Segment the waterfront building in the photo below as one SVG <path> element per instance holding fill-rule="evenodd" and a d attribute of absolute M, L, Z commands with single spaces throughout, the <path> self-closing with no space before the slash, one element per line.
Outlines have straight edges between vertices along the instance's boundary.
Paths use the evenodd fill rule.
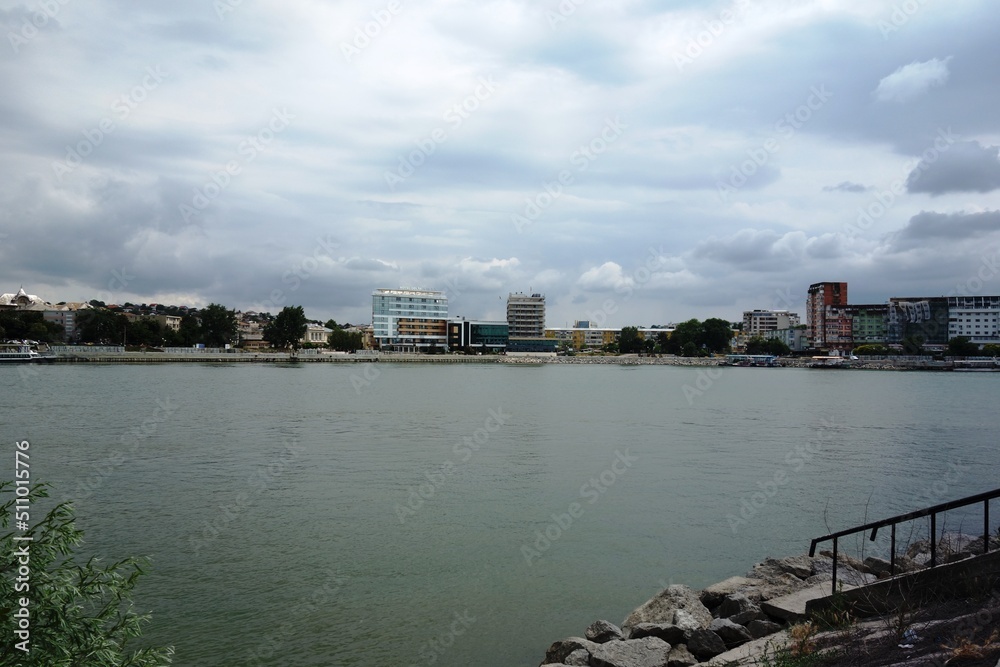
<path fill-rule="evenodd" d="M 333 330 L 323 326 L 315 324 L 307 324 L 307 330 L 299 342 L 304 345 L 307 344 L 322 346 L 327 346 L 329 342 L 329 337 Z"/>
<path fill-rule="evenodd" d="M 409 352 L 425 351 L 433 347 L 444 347 L 447 343 L 448 300 L 444 292 L 412 289 L 378 289 L 373 292 L 372 311 L 373 337 L 382 350 Z"/>
<path fill-rule="evenodd" d="M 510 338 L 545 338 L 545 298 L 543 294 L 536 293 L 529 296 L 523 293 L 509 293 L 506 309 Z"/>
<path fill-rule="evenodd" d="M 474 351 L 502 352 L 507 349 L 509 338 L 509 327 L 506 322 L 465 320 L 464 318 L 454 318 L 448 321 L 447 340 L 447 345 L 450 350 L 455 351 L 468 349 Z"/>
<path fill-rule="evenodd" d="M 778 339 L 786 345 L 794 352 L 800 352 L 809 349 L 809 342 L 807 330 L 799 326 L 794 327 L 774 330 L 763 332 L 762 337 L 768 339 Z"/>
<path fill-rule="evenodd" d="M 0 309 L 11 310 L 24 310 L 31 309 L 32 306 L 45 306 L 46 304 L 42 299 L 35 295 L 31 295 L 26 293 L 22 286 L 16 293 L 8 293 L 0 295 Z"/>
<path fill-rule="evenodd" d="M 907 341 L 918 341 L 931 349 L 944 349 L 949 339 L 949 303 L 946 297 L 895 297 L 889 299 L 887 333 L 887 344 L 900 345 Z"/>
<path fill-rule="evenodd" d="M 789 329 L 800 325 L 800 316 L 796 313 L 791 313 L 786 310 L 756 310 L 744 311 L 742 333 L 748 337 L 763 337 L 767 332 L 784 329 Z"/>
<path fill-rule="evenodd" d="M 948 307 L 948 338 L 964 337 L 977 344 L 1000 344 L 1000 296 L 955 296 L 946 298 Z"/>
<path fill-rule="evenodd" d="M 844 306 L 848 305 L 848 284 L 844 282 L 822 282 L 810 285 L 807 296 L 807 322 L 809 339 L 813 348 L 824 348 L 828 346 L 827 336 L 829 332 L 837 338 L 836 342 L 842 345 L 841 336 L 845 325 L 843 321 L 833 321 L 830 327 L 827 326 L 827 313 L 829 307 Z"/>

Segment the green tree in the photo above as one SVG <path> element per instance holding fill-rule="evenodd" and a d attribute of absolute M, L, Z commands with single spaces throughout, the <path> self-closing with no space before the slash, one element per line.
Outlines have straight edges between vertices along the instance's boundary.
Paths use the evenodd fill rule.
<path fill-rule="evenodd" d="M 982 352 L 984 356 L 996 357 L 1000 356 L 1000 344 L 994 344 L 990 343 L 983 346 Z"/>
<path fill-rule="evenodd" d="M 684 348 L 690 343 L 695 349 L 699 348 L 701 343 L 702 328 L 700 320 L 692 319 L 685 322 L 678 324 L 670 336 L 666 350 L 670 353 L 679 355 L 684 354 Z M 696 356 L 694 354 L 683 356 Z"/>
<path fill-rule="evenodd" d="M 791 350 L 783 341 L 773 338 L 767 339 L 760 337 L 753 337 L 746 342 L 746 354 L 766 354 L 778 356 L 784 356 L 790 354 Z"/>
<path fill-rule="evenodd" d="M 644 348 L 643 340 L 639 335 L 638 328 L 634 326 L 627 326 L 622 329 L 619 336 L 618 347 L 621 354 L 630 354 L 642 352 Z"/>
<path fill-rule="evenodd" d="M 882 356 L 890 354 L 889 348 L 883 345 L 875 344 L 864 344 L 866 345 L 861 345 L 854 349 L 853 353 L 856 355 L 875 356 Z"/>
<path fill-rule="evenodd" d="M 263 333 L 265 339 L 275 348 L 297 350 L 301 344 L 301 338 L 305 335 L 308 328 L 308 322 L 301 306 L 286 306 L 279 313 L 272 322 L 265 327 Z"/>
<path fill-rule="evenodd" d="M 200 342 L 202 335 L 201 326 L 197 318 L 191 315 L 182 316 L 181 322 L 177 336 L 179 340 L 179 344 L 183 346 L 192 346 Z"/>
<path fill-rule="evenodd" d="M 727 321 L 717 318 L 709 318 L 702 323 L 702 335 L 699 343 L 703 344 L 708 351 L 713 352 L 728 352 L 733 335 L 732 325 Z"/>
<path fill-rule="evenodd" d="M 329 322 L 327 327 L 333 329 L 328 338 L 328 344 L 330 348 L 338 351 L 353 352 L 363 348 L 363 337 L 361 333 L 355 332 L 348 332 L 339 327 L 329 327 Z"/>
<path fill-rule="evenodd" d="M 77 329 L 80 342 L 101 345 L 122 345 L 126 333 L 128 324 L 127 319 L 123 314 L 101 308 L 96 308 L 91 310 L 81 311 L 78 317 Z"/>
<path fill-rule="evenodd" d="M 968 337 L 958 336 L 950 340 L 948 344 L 948 354 L 951 356 L 978 356 L 980 353 L 979 346 L 971 342 Z"/>
<path fill-rule="evenodd" d="M 202 342 L 208 347 L 223 347 L 227 344 L 233 344 L 236 340 L 238 328 L 235 311 L 226 309 L 223 305 L 213 303 L 200 311 L 198 316 L 200 320 Z"/>
<path fill-rule="evenodd" d="M 9 532 L 0 537 L 0 615 L 5 620 L 0 625 L 0 665 L 22 664 L 43 667 L 157 667 L 171 664 L 172 648 L 131 649 L 128 642 L 140 636 L 150 616 L 137 614 L 132 606 L 131 594 L 148 564 L 148 559 L 131 557 L 102 567 L 97 558 L 81 559 L 74 552 L 81 543 L 83 532 L 75 528 L 72 507 L 66 502 L 57 505 L 27 532 L 18 531 L 17 537 L 31 537 L 32 541 L 14 541 L 15 533 Z M 22 597 L 29 600 L 30 644 L 20 646 L 31 650 L 24 653 L 18 646 L 24 639 L 16 634 L 15 614 L 20 613 Z M 26 591 L 15 587 L 25 548 L 29 552 L 30 589 Z M 12 497 L 0 506 L 0 527 L 7 529 L 16 507 Z M 32 508 L 37 508 L 36 500 L 47 497 L 45 485 L 36 485 L 29 494 Z M 13 495 L 13 484 L 0 481 L 0 495 Z"/>
<path fill-rule="evenodd" d="M 55 323 L 45 321 L 42 313 L 37 311 L 0 311 L 0 339 L 15 339 L 22 340 L 27 339 L 45 342 L 57 342 L 62 340 L 63 328 Z"/>

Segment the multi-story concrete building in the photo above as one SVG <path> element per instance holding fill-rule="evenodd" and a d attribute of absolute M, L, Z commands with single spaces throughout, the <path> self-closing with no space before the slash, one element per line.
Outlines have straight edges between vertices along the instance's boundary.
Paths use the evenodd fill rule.
<path fill-rule="evenodd" d="M 826 348 L 829 344 L 827 340 L 828 332 L 837 338 L 837 344 L 842 343 L 839 339 L 845 325 L 843 321 L 834 321 L 828 328 L 827 321 L 828 307 L 837 306 L 846 306 L 848 302 L 848 284 L 844 282 L 823 282 L 810 285 L 807 297 L 807 319 L 809 339 L 813 348 Z"/>
<path fill-rule="evenodd" d="M 545 297 L 541 294 L 536 293 L 529 296 L 522 293 L 509 293 L 506 310 L 510 338 L 530 338 L 539 339 L 545 337 Z"/>
<path fill-rule="evenodd" d="M 768 339 L 777 339 L 781 341 L 786 345 L 794 352 L 800 352 L 808 349 L 809 345 L 807 330 L 797 325 L 796 327 L 773 330 L 764 332 L 761 337 Z"/>
<path fill-rule="evenodd" d="M 937 348 L 942 349 L 947 345 L 949 338 L 949 305 L 947 297 L 929 297 L 903 298 L 895 297 L 889 299 L 888 311 L 887 342 L 894 345 L 904 344 L 908 341 L 918 342 L 932 349 Z"/>
<path fill-rule="evenodd" d="M 754 310 L 743 312 L 743 335 L 750 337 L 763 336 L 766 332 L 797 327 L 800 323 L 800 316 L 796 313 L 791 313 L 785 310 Z"/>
<path fill-rule="evenodd" d="M 373 292 L 372 311 L 373 336 L 381 349 L 407 352 L 424 351 L 432 347 L 444 347 L 447 343 L 448 300 L 444 292 L 410 289 L 378 289 Z"/>
<path fill-rule="evenodd" d="M 850 316 L 852 325 L 851 330 L 853 342 L 853 347 L 875 344 L 882 345 L 887 342 L 888 320 L 888 312 L 889 308 L 887 304 L 864 304 L 847 306 L 843 310 Z"/>
<path fill-rule="evenodd" d="M 964 337 L 977 344 L 1000 344 L 1000 296 L 957 296 L 947 297 L 948 311 L 948 338 Z"/>
<path fill-rule="evenodd" d="M 464 350 L 501 352 L 507 348 L 509 337 L 509 328 L 507 322 L 481 321 L 466 320 L 462 318 L 455 318 L 448 321 L 447 340 L 448 349 L 454 350 Z"/>

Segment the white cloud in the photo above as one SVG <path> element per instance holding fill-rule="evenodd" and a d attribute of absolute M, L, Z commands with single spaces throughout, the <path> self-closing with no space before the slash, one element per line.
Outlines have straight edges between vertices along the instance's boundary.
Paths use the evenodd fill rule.
<path fill-rule="evenodd" d="M 904 103 L 924 95 L 933 87 L 943 86 L 948 80 L 950 74 L 948 64 L 951 59 L 951 55 L 943 60 L 935 58 L 924 62 L 914 62 L 905 66 L 901 67 L 891 74 L 883 78 L 874 92 L 876 99 L 881 102 L 893 102 Z"/>

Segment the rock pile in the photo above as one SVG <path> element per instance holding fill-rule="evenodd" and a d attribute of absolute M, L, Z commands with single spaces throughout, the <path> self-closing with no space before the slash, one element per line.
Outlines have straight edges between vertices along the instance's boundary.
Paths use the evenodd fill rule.
<path fill-rule="evenodd" d="M 546 652 L 542 667 L 692 667 L 751 641 L 776 633 L 788 624 L 767 601 L 832 580 L 832 553 L 822 551 L 818 557 L 796 556 L 779 559 L 768 558 L 742 577 L 732 577 L 697 592 L 684 585 L 671 585 L 636 609 L 618 626 L 606 620 L 596 621 L 587 628 L 583 637 L 571 637 L 553 643 Z M 838 581 L 853 585 L 863 585 L 888 576 L 890 562 L 870 556 L 863 561 L 838 553 Z M 982 552 L 982 538 L 946 533 L 937 544 L 939 562 L 950 562 Z M 927 540 L 913 544 L 895 559 L 898 573 L 927 567 L 930 549 Z"/>

